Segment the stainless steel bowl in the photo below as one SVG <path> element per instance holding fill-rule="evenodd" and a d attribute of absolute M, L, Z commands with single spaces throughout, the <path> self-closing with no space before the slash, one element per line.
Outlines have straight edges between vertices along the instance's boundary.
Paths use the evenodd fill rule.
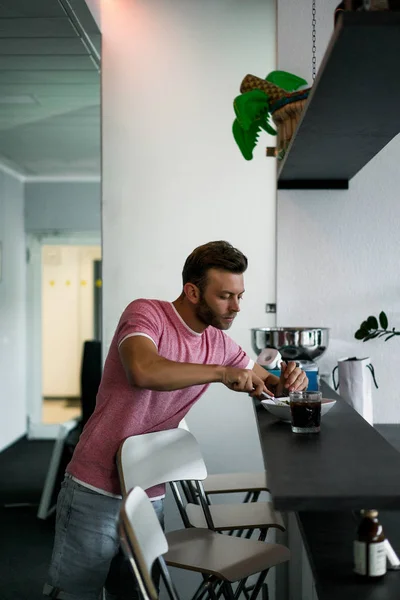
<path fill-rule="evenodd" d="M 274 327 L 270 328 L 251 328 L 252 347 L 258 356 L 264 348 L 275 348 L 280 352 L 284 360 L 315 360 L 321 357 L 327 348 L 329 340 L 329 328 L 299 327 Z"/>

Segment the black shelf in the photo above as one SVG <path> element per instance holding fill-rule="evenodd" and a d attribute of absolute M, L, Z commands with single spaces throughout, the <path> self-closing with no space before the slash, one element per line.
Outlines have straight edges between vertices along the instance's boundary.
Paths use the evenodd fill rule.
<path fill-rule="evenodd" d="M 278 166 L 278 189 L 347 189 L 350 180 L 385 146 L 400 132 L 400 12 L 376 12 L 343 12 L 331 39 L 308 100 L 303 115 L 284 158 Z"/>

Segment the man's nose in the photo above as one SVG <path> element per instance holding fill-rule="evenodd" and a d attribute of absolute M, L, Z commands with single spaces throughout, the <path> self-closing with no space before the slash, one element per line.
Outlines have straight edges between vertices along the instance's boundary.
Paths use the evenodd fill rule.
<path fill-rule="evenodd" d="M 240 312 L 240 303 L 239 299 L 232 299 L 231 302 L 230 307 L 232 311 L 236 312 Z"/>

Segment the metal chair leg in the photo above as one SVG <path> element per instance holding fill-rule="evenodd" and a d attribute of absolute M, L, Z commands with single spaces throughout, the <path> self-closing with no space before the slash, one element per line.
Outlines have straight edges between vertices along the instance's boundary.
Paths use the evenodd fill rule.
<path fill-rule="evenodd" d="M 224 593 L 224 597 L 228 600 L 234 600 L 235 598 L 235 596 L 232 588 L 229 582 L 225 581 L 222 586 Z"/>
<path fill-rule="evenodd" d="M 262 588 L 269 569 L 264 570 L 266 571 L 261 572 L 252 592 L 250 598 L 250 600 L 256 600 L 257 597 L 259 593 Z"/>
<path fill-rule="evenodd" d="M 262 586 L 262 600 L 269 600 L 269 595 L 268 586 L 265 582 Z"/>
<path fill-rule="evenodd" d="M 217 600 L 218 596 L 216 593 L 214 588 L 216 588 L 221 584 L 220 580 L 216 578 L 212 575 L 207 576 L 203 574 L 203 580 L 190 600 L 201 600 L 205 597 L 211 600 Z"/>

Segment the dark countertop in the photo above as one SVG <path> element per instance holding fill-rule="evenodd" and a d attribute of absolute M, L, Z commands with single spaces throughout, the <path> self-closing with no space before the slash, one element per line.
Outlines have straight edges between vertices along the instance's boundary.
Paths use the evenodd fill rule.
<path fill-rule="evenodd" d="M 400 452 L 400 425 L 394 424 L 377 424 L 373 426 L 396 450 Z"/>
<path fill-rule="evenodd" d="M 400 571 L 388 571 L 383 579 L 367 582 L 361 581 L 353 572 L 353 543 L 357 526 L 357 520 L 350 511 L 344 512 L 302 512 L 297 514 L 297 518 L 316 586 L 318 600 L 400 600 Z M 396 553 L 400 557 L 400 511 L 379 511 L 379 518 L 383 526 L 385 533 Z"/>
<path fill-rule="evenodd" d="M 315 451 L 312 457 L 303 444 L 290 443 L 289 439 L 298 437 L 290 432 L 288 424 L 278 422 L 261 406 L 255 403 L 255 408 L 263 455 L 274 500 L 296 512 L 297 520 L 315 581 L 318 600 L 400 600 L 400 571 L 388 571 L 384 578 L 378 581 L 362 582 L 353 572 L 353 542 L 357 526 L 357 515 L 351 511 L 358 508 L 379 508 L 373 504 L 365 504 L 366 499 L 374 499 L 388 504 L 391 510 L 379 510 L 379 517 L 387 537 L 396 552 L 400 557 L 400 498 L 396 499 L 396 486 L 391 490 L 389 483 L 397 484 L 399 477 L 398 462 L 400 458 L 400 425 L 377 425 L 373 428 L 369 425 L 329 387 L 324 382 L 321 386 L 324 397 L 336 398 L 337 403 L 325 417 L 319 438 L 334 445 L 330 450 L 336 458 L 324 456 L 330 449 L 321 443 L 310 446 Z M 374 489 L 383 471 L 387 478 L 385 495 L 376 494 Z M 333 439 L 333 427 L 340 427 L 343 418 L 349 419 L 340 436 Z M 380 469 L 377 461 L 388 459 L 394 470 L 389 473 L 387 468 Z M 319 463 L 330 469 L 333 482 L 339 482 L 339 493 L 335 492 L 335 487 Z M 310 475 L 304 467 L 303 460 L 315 469 Z M 353 452 L 346 469 L 346 452 L 350 448 Z M 288 461 L 290 451 L 298 453 L 296 459 Z M 307 490 L 299 480 L 306 477 Z M 303 505 L 314 507 L 314 510 L 302 510 Z M 371 467 L 371 457 L 375 469 L 370 471 L 364 467 Z M 357 468 L 356 460 L 361 461 L 361 467 Z M 322 480 L 317 480 L 317 474 L 322 474 Z M 350 493 L 346 498 L 346 484 Z M 290 492 L 291 481 L 294 491 Z M 365 483 L 360 477 L 366 477 Z M 324 484 L 327 490 L 321 490 Z M 313 500 L 313 491 L 317 494 Z M 351 503 L 356 499 L 357 505 Z M 270 439 L 266 440 L 267 433 Z M 329 423 L 331 417 L 335 418 Z"/>
<path fill-rule="evenodd" d="M 400 509 L 400 454 L 392 444 L 387 441 L 376 428 L 372 427 L 350 406 L 322 381 L 321 388 L 324 397 L 336 399 L 336 405 L 322 418 L 320 434 L 292 434 L 289 424 L 280 421 L 269 413 L 257 400 L 254 405 L 264 463 L 268 474 L 268 481 L 275 508 L 284 511 L 338 511 L 355 510 L 370 507 L 378 509 Z"/>

